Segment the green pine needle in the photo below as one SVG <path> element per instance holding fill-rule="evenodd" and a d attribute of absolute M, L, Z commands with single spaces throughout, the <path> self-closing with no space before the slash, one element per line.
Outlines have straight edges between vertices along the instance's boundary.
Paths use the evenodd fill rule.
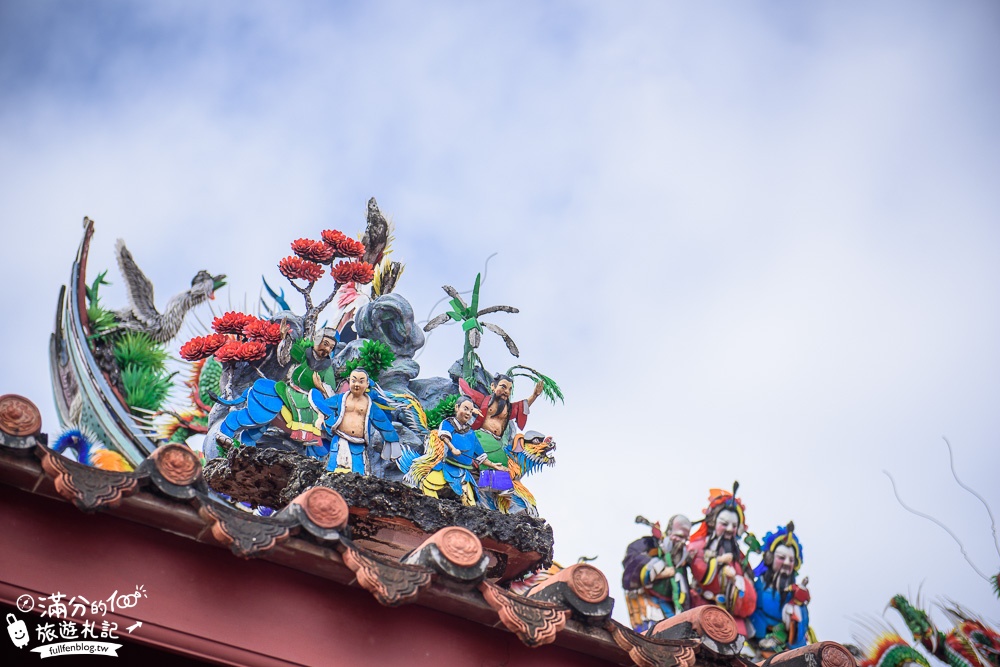
<path fill-rule="evenodd" d="M 455 407 L 459 398 L 459 394 L 454 394 L 445 397 L 440 401 L 430 410 L 426 411 L 428 426 L 431 430 L 439 428 L 442 422 L 455 414 Z"/>
<path fill-rule="evenodd" d="M 115 330 L 117 324 L 113 312 L 105 309 L 99 305 L 93 303 L 87 307 L 87 316 L 91 333 L 87 339 L 92 339 L 105 336 Z"/>
<path fill-rule="evenodd" d="M 122 385 L 125 391 L 125 401 L 130 408 L 139 408 L 151 411 L 159 410 L 167 398 L 171 389 L 173 375 L 148 367 L 131 364 L 124 367 L 121 374 Z"/>
<path fill-rule="evenodd" d="M 358 357 L 345 363 L 345 377 L 349 376 L 352 371 L 360 367 L 367 372 L 372 382 L 377 382 L 380 373 L 392 366 L 396 358 L 394 353 L 388 345 L 380 341 L 372 339 L 366 339 L 360 348 Z"/>
<path fill-rule="evenodd" d="M 165 362 L 168 357 L 167 351 L 163 345 L 154 341 L 149 335 L 143 332 L 129 331 L 121 335 L 115 343 L 114 350 L 115 358 L 120 368 L 126 368 L 130 366 L 145 368 L 162 373 L 165 367 Z"/>

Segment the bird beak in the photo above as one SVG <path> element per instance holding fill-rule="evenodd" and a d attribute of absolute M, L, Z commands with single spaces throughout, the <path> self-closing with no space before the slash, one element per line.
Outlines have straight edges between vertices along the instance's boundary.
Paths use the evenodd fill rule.
<path fill-rule="evenodd" d="M 225 280 L 226 276 L 225 274 L 221 274 L 213 277 L 213 294 L 209 297 L 214 300 L 214 292 L 227 284 Z"/>

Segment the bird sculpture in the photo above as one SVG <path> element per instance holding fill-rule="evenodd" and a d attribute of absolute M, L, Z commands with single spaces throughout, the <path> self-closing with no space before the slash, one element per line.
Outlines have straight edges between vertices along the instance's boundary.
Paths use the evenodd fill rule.
<path fill-rule="evenodd" d="M 121 328 L 145 332 L 155 341 L 162 343 L 169 341 L 179 332 L 187 312 L 192 308 L 214 297 L 214 292 L 225 284 L 225 275 L 213 276 L 206 271 L 199 271 L 191 281 L 191 288 L 170 298 L 162 315 L 156 308 L 154 301 L 153 284 L 140 269 L 122 239 L 118 239 L 115 246 L 118 264 L 126 285 L 129 307 L 115 313 Z"/>
<path fill-rule="evenodd" d="M 61 435 L 57 440 L 52 448 L 54 452 L 63 453 L 67 450 L 71 450 L 76 453 L 75 460 L 86 465 L 105 470 L 121 472 L 132 472 L 134 468 L 122 455 L 117 452 L 109 450 L 95 438 L 86 434 L 79 428 L 72 428 Z"/>

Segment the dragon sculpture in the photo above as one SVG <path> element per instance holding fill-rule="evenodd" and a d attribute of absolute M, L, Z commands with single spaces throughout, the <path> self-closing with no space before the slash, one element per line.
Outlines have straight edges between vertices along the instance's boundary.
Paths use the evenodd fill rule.
<path fill-rule="evenodd" d="M 508 460 L 507 465 L 514 486 L 512 495 L 498 495 L 491 493 L 484 493 L 485 505 L 500 512 L 510 514 L 525 512 L 530 516 L 539 516 L 534 495 L 522 484 L 521 479 L 542 469 L 555 464 L 555 458 L 552 454 L 557 445 L 551 436 L 546 436 L 536 431 L 515 434 L 511 447 L 507 449 Z"/>
<path fill-rule="evenodd" d="M 929 663 L 925 657 L 894 632 L 886 631 L 878 635 L 872 645 L 871 649 L 864 654 L 863 659 L 858 661 L 859 667 L 903 667 L 910 665 L 924 667 L 930 667 Z"/>
<path fill-rule="evenodd" d="M 159 413 L 160 418 L 157 422 L 157 432 L 160 439 L 172 443 L 185 443 L 192 435 L 208 433 L 208 417 L 215 399 L 212 395 L 219 392 L 222 366 L 212 357 L 192 362 L 190 373 L 185 385 L 189 390 L 189 406 L 180 411 L 164 410 Z M 203 458 L 204 453 L 195 451 Z"/>
<path fill-rule="evenodd" d="M 118 264 L 126 285 L 129 307 L 115 312 L 119 327 L 147 333 L 154 341 L 162 343 L 169 341 L 178 333 L 189 310 L 214 297 L 215 291 L 225 285 L 225 275 L 214 276 L 203 270 L 199 271 L 191 281 L 191 288 L 174 296 L 168 300 L 165 311 L 161 314 L 156 308 L 154 301 L 153 284 L 138 266 L 122 239 L 118 239 L 115 246 Z"/>
<path fill-rule="evenodd" d="M 968 614 L 957 608 L 949 608 L 944 611 L 956 621 L 955 626 L 946 633 L 939 631 L 930 619 L 928 614 L 910 603 L 905 596 L 897 595 L 892 598 L 890 605 L 897 610 L 913 635 L 914 641 L 918 642 L 932 655 L 951 667 L 1000 667 L 1000 634 L 979 620 L 973 618 Z"/>

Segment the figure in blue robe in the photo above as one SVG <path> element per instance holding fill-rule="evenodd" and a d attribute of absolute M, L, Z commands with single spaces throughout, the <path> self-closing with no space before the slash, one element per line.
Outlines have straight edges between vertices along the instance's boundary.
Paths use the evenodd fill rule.
<path fill-rule="evenodd" d="M 326 399 L 319 390 L 314 389 L 310 394 L 310 401 L 318 412 L 324 417 L 323 432 L 330 439 L 324 439 L 323 444 L 307 448 L 307 455 L 322 459 L 328 456 L 327 471 L 383 475 L 386 463 L 399 457 L 402 453 L 399 438 L 388 415 L 374 403 L 368 393 L 368 377 L 363 368 L 353 370 L 350 378 L 351 388 L 348 393 L 336 394 Z M 345 415 L 344 402 L 349 392 L 367 401 L 364 420 L 366 426 L 362 437 L 356 437 L 339 430 Z"/>
<path fill-rule="evenodd" d="M 439 428 L 439 436 L 446 441 L 446 457 L 431 470 L 441 472 L 445 482 L 456 495 L 461 498 L 467 494 L 474 494 L 478 482 L 472 472 L 474 463 L 480 463 L 487 457 L 479 440 L 469 425 L 459 425 L 455 417 L 444 420 Z M 455 453 L 452 448 L 460 453 Z"/>
<path fill-rule="evenodd" d="M 755 570 L 756 579 L 754 584 L 757 595 L 756 609 L 749 621 L 753 628 L 754 640 L 760 651 L 770 653 L 799 648 L 809 643 L 809 628 L 808 603 L 811 595 L 806 587 L 809 578 L 804 579 L 801 586 L 796 583 L 797 572 L 802 562 L 802 546 L 794 532 L 794 524 L 790 523 L 786 526 L 766 535 L 763 545 L 764 560 Z"/>

